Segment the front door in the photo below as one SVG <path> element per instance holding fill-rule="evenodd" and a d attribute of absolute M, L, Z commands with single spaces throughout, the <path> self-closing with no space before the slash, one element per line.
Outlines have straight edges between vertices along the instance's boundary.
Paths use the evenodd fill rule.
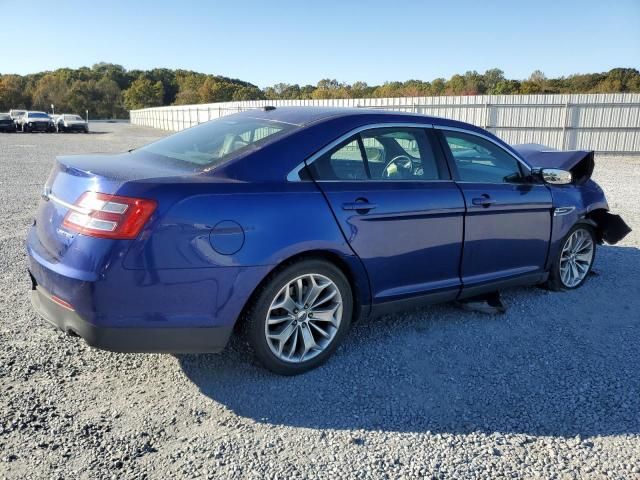
<path fill-rule="evenodd" d="M 464 200 L 458 188 L 450 178 L 445 159 L 434 154 L 430 137 L 437 141 L 434 133 L 429 129 L 396 127 L 367 130 L 346 140 L 309 163 L 309 171 L 325 195 L 349 244 L 365 265 L 369 276 L 374 304 L 421 296 L 425 299 L 444 300 L 455 298 L 460 290 L 459 270 L 463 232 Z"/>
<path fill-rule="evenodd" d="M 469 294 L 481 289 L 483 284 L 496 281 L 522 283 L 517 280 L 530 279 L 542 274 L 546 261 L 551 232 L 552 210 L 552 200 L 550 191 L 546 186 L 528 181 L 526 168 L 510 153 L 492 141 L 474 134 L 455 131 L 441 130 L 443 143 L 448 155 L 459 186 L 464 196 L 467 212 L 465 219 L 465 235 L 461 273 L 464 293 Z"/>

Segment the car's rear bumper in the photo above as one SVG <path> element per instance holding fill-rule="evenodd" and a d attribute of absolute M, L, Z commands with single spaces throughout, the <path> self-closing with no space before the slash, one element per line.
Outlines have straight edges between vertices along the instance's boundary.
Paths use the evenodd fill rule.
<path fill-rule="evenodd" d="M 122 327 L 117 328 L 97 326 L 81 318 L 74 310 L 54 301 L 52 296 L 40 286 L 34 284 L 31 298 L 33 306 L 39 315 L 60 330 L 80 336 L 91 346 L 101 349 L 117 352 L 160 353 L 199 353 L 218 352 L 223 350 L 232 332 L 233 326 L 197 327 L 177 327 L 173 328 L 151 327 L 136 328 Z"/>

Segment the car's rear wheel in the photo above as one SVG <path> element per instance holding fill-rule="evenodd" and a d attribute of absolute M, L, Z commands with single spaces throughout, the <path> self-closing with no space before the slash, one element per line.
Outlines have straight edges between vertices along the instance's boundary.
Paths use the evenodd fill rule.
<path fill-rule="evenodd" d="M 551 290 L 566 290 L 578 288 L 585 282 L 592 268 L 595 259 L 596 243 L 596 239 L 594 230 L 590 225 L 582 224 L 577 224 L 566 235 L 551 270 L 548 285 Z"/>
<path fill-rule="evenodd" d="M 353 309 L 353 298 L 350 284 L 341 270 L 329 262 L 318 259 L 308 259 L 289 265 L 272 276 L 256 295 L 247 313 L 246 323 L 248 339 L 258 360 L 268 369 L 281 375 L 293 375 L 305 372 L 322 364 L 331 356 L 342 340 L 349 328 Z"/>

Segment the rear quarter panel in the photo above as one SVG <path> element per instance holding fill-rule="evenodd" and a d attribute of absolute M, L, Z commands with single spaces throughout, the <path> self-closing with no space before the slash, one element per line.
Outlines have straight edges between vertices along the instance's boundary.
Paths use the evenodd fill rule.
<path fill-rule="evenodd" d="M 205 184 L 151 186 L 127 184 L 127 193 L 134 196 L 160 198 L 161 213 L 145 234 L 133 243 L 123 262 L 124 268 L 150 272 L 183 269 L 268 267 L 262 270 L 265 276 L 274 268 L 291 257 L 308 252 L 323 251 L 338 255 L 348 264 L 363 304 L 369 304 L 369 285 L 364 269 L 344 238 L 322 194 L 312 182 L 259 184 L 219 182 L 221 183 Z M 235 253 L 225 254 L 215 249 L 212 243 L 212 230 L 221 222 L 241 225 L 243 237 L 241 248 Z M 177 193 L 187 191 L 188 195 Z"/>

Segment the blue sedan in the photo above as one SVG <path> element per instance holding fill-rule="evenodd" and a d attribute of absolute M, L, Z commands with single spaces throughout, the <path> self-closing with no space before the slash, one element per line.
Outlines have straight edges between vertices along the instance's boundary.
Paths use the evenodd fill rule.
<path fill-rule="evenodd" d="M 122 352 L 219 352 L 234 332 L 245 336 L 262 365 L 275 372 L 291 376 L 321 365 L 336 349 L 356 319 L 433 303 L 473 298 L 516 285 L 546 284 L 552 290 L 575 289 L 584 283 L 593 265 L 597 243 L 617 243 L 630 230 L 619 217 L 610 213 L 603 191 L 592 179 L 593 151 L 558 152 L 534 145 L 511 147 L 490 133 L 468 124 L 439 118 L 376 110 L 266 107 L 208 122 L 121 155 L 59 156 L 46 183 L 27 245 L 34 307 L 43 318 L 63 330 L 80 336 L 93 347 Z"/>

